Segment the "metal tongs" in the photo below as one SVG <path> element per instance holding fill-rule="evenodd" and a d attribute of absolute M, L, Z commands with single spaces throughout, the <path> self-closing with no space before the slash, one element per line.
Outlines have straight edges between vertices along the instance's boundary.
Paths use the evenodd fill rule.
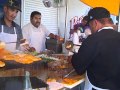
<path fill-rule="evenodd" d="M 21 39 L 19 43 L 21 43 L 19 44 L 25 43 L 26 39 Z M 5 42 L 5 44 L 17 43 L 19 42 Z"/>
<path fill-rule="evenodd" d="M 67 77 L 75 71 L 75 69 L 72 70 L 67 74 L 63 77 L 66 78 Z"/>
<path fill-rule="evenodd" d="M 5 42 L 5 44 L 17 43 L 18 42 Z"/>

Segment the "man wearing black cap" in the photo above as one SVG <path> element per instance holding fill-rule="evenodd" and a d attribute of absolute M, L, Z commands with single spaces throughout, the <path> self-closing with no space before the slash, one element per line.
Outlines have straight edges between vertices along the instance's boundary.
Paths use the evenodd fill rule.
<path fill-rule="evenodd" d="M 120 70 L 120 34 L 112 28 L 113 24 L 111 21 L 110 15 L 109 11 L 104 8 L 100 7 L 97 7 L 92 9 L 88 12 L 88 15 L 89 19 L 88 19 L 90 27 L 92 31 L 92 35 L 88 36 L 88 38 L 83 41 L 82 45 L 77 54 L 74 54 L 72 58 L 72 64 L 78 74 L 83 74 L 87 71 L 86 75 L 85 86 L 84 90 L 120 90 Z"/>
<path fill-rule="evenodd" d="M 7 0 L 7 2 L 5 4 L 3 10 L 4 8 L 4 14 L 3 18 L 0 19 L 0 41 L 2 41 L 6 43 L 6 49 L 11 51 L 14 52 L 18 47 L 20 43 L 20 39 L 22 39 L 22 34 L 20 26 L 13 21 L 16 17 L 19 10 L 20 12 L 21 10 L 20 5 L 18 1 L 19 0 Z"/>

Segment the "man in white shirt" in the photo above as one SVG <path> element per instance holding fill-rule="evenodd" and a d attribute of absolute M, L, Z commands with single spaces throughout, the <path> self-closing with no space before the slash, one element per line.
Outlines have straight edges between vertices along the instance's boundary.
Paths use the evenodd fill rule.
<path fill-rule="evenodd" d="M 30 47 L 34 47 L 35 49 L 38 53 L 44 51 L 45 50 L 45 46 L 46 38 L 47 37 L 58 39 L 60 39 L 60 37 L 56 35 L 54 35 L 54 34 L 49 32 L 44 25 L 41 24 L 41 13 L 37 11 L 33 11 L 31 14 L 30 19 L 31 22 L 24 26 L 23 26 L 22 30 L 23 36 L 27 41 L 29 45 L 29 47 L 25 47 L 28 49 Z"/>

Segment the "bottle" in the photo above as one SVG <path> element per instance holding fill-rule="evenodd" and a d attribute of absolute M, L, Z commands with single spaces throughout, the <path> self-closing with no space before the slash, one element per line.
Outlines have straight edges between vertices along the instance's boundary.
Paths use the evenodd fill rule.
<path fill-rule="evenodd" d="M 25 72 L 24 85 L 24 90 L 32 90 L 32 88 L 30 78 L 30 73 L 27 71 L 25 71 Z"/>

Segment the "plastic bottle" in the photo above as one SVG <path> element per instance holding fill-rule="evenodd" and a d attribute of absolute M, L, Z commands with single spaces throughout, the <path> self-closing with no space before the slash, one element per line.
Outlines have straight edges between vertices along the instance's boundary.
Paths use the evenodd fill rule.
<path fill-rule="evenodd" d="M 24 84 L 24 90 L 32 90 L 32 88 L 30 78 L 30 74 L 27 70 L 25 73 Z"/>

